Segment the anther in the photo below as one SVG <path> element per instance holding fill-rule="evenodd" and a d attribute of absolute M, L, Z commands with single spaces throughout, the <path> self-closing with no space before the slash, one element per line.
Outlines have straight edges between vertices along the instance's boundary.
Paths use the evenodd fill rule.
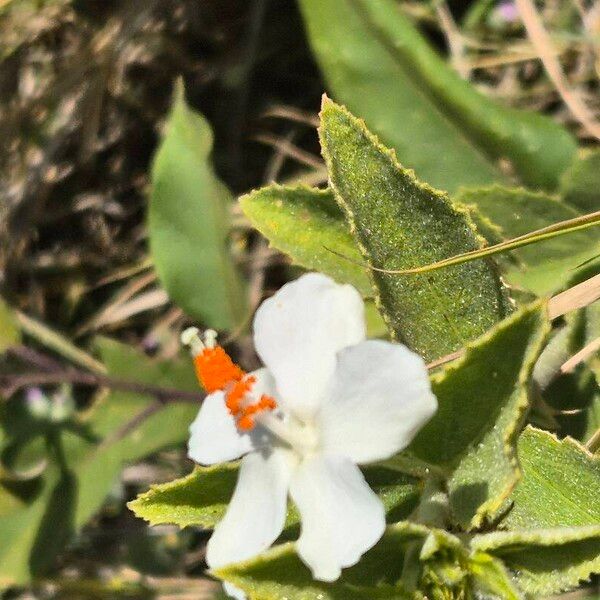
<path fill-rule="evenodd" d="M 243 412 L 243 403 L 247 395 L 256 381 L 255 376 L 248 376 L 234 383 L 227 393 L 225 403 L 231 415 L 235 417 Z"/>
<path fill-rule="evenodd" d="M 219 390 L 223 390 L 229 385 L 241 380 L 244 375 L 244 371 L 237 365 L 232 360 L 222 347 L 216 346 L 212 348 L 204 348 L 201 353 L 194 357 L 194 363 L 198 378 L 206 391 L 209 393 Z"/>
<path fill-rule="evenodd" d="M 260 396 L 259 400 L 253 403 L 251 399 L 252 388 L 256 382 L 256 377 L 247 374 L 236 364 L 232 360 L 222 347 L 216 344 L 217 332 L 211 329 L 205 331 L 202 338 L 197 327 L 189 327 L 181 333 L 181 342 L 190 348 L 198 380 L 208 393 L 219 391 L 225 391 L 225 404 L 229 412 L 234 418 L 238 427 L 241 431 L 249 431 L 255 427 L 255 417 L 262 413 L 272 411 L 277 407 L 276 401 L 271 397 L 264 394 Z"/>

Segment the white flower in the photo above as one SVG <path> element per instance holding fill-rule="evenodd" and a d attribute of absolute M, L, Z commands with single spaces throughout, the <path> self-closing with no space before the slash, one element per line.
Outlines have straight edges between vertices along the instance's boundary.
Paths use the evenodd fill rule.
<path fill-rule="evenodd" d="M 323 275 L 312 273 L 284 286 L 260 306 L 254 320 L 255 347 L 266 367 L 245 375 L 214 342 L 213 336 L 203 344 L 194 332 L 184 334 L 195 356 L 198 373 L 209 393 L 190 429 L 189 456 L 196 462 L 207 465 L 243 457 L 234 495 L 223 520 L 218 524 L 207 546 L 207 563 L 214 568 L 253 557 L 268 548 L 281 533 L 285 522 L 288 493 L 300 512 L 302 527 L 296 546 L 298 554 L 317 580 L 330 581 L 338 579 L 342 568 L 354 565 L 382 536 L 385 526 L 384 508 L 357 466 L 385 459 L 405 448 L 438 407 L 431 391 L 426 367 L 421 358 L 400 344 L 365 339 L 364 305 L 357 291 L 349 285 L 339 285 Z"/>

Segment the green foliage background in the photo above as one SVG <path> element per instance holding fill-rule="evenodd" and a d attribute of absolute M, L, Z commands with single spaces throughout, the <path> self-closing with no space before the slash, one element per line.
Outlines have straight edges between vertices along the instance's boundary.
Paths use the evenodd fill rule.
<path fill-rule="evenodd" d="M 220 594 L 196 552 L 224 511 L 236 480 L 237 464 L 195 469 L 185 458 L 186 431 L 202 400 L 188 358 L 179 355 L 178 333 L 188 322 L 218 329 L 245 368 L 255 365 L 247 324 L 258 300 L 306 268 L 355 285 L 366 299 L 370 335 L 403 341 L 431 362 L 459 350 L 459 358 L 431 370 L 440 410 L 405 452 L 364 472 L 385 505 L 389 525 L 383 540 L 335 584 L 314 583 L 293 550 L 299 518 L 292 506 L 281 544 L 257 558 L 210 575 L 239 585 L 253 598 L 538 598 L 581 587 L 592 595 L 600 566 L 599 357 L 592 351 L 571 372 L 560 368 L 600 337 L 599 302 L 550 320 L 547 298 L 599 274 L 600 237 L 595 227 L 501 255 L 419 275 L 401 276 L 367 268 L 402 269 L 427 264 L 600 209 L 600 152 L 562 105 L 535 58 L 522 59 L 524 85 L 502 100 L 493 97 L 511 66 L 470 70 L 470 82 L 455 71 L 439 34 L 446 34 L 438 4 L 373 0 L 225 1 L 162 0 L 99 5 L 84 0 L 0 1 L 0 71 L 7 158 L 2 160 L 0 352 L 0 593 L 11 599 L 28 590 L 40 597 L 151 597 Z M 494 44 L 500 57 L 527 36 L 518 23 L 500 22 L 494 2 L 481 1 L 449 3 L 460 30 L 482 44 L 464 52 L 474 65 Z M 592 51 L 574 7 L 560 2 L 547 24 L 577 41 L 571 52 Z M 149 530 L 124 507 L 128 500 L 131 510 L 157 528 Z"/>

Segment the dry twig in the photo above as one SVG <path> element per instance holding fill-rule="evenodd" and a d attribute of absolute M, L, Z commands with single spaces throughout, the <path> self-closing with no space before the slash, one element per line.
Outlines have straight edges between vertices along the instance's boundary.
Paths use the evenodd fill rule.
<path fill-rule="evenodd" d="M 514 0 L 530 39 L 537 51 L 546 71 L 564 102 L 568 107 L 573 115 L 593 137 L 600 139 L 600 126 L 594 114 L 585 103 L 578 92 L 572 89 L 564 74 L 561 66 L 556 57 L 556 53 L 551 39 L 543 24 L 542 20 L 534 5 L 532 0 Z"/>

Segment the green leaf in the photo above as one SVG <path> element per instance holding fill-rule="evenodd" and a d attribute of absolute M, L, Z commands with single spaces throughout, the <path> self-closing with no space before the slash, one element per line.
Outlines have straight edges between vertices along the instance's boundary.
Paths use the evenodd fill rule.
<path fill-rule="evenodd" d="M 526 190 L 522 188 L 504 188 L 500 186 L 494 186 L 489 188 L 464 190 L 455 196 L 456 201 L 464 205 L 476 208 L 474 216 L 476 220 L 478 214 L 484 217 L 486 223 L 481 223 L 481 230 L 491 243 L 495 243 L 498 235 L 503 240 L 511 239 L 565 220 L 580 217 L 581 213 L 564 203 L 551 196 Z M 561 288 L 573 278 L 573 271 L 580 264 L 600 253 L 600 243 L 595 228 L 572 233 L 515 250 L 510 254 L 517 260 L 512 262 L 503 262 L 504 273 L 509 283 L 518 287 L 525 288 L 539 295 L 545 295 Z M 488 228 L 492 226 L 491 235 Z"/>
<path fill-rule="evenodd" d="M 232 583 L 242 589 L 248 596 L 250 600 L 279 600 L 283 598 L 290 600 L 369 600 L 379 598 L 393 598 L 397 600 L 411 597 L 398 586 L 402 573 L 404 558 L 407 546 L 413 542 L 422 540 L 430 533 L 425 527 L 407 522 L 389 526 L 383 537 L 374 548 L 367 552 L 356 566 L 344 570 L 340 579 L 332 583 L 325 583 L 313 580 L 309 570 L 300 560 L 294 550 L 293 544 L 285 544 L 274 548 L 253 559 L 223 568 L 215 570 L 214 575 Z"/>
<path fill-rule="evenodd" d="M 128 503 L 128 508 L 151 525 L 174 524 L 180 527 L 195 526 L 212 529 L 223 517 L 234 490 L 238 474 L 238 463 L 225 463 L 209 467 L 198 467 L 188 476 L 166 483 L 151 486 L 150 490 L 140 495 L 134 500 Z"/>
<path fill-rule="evenodd" d="M 371 339 L 374 338 L 378 338 L 389 339 L 389 333 L 386 324 L 378 310 L 374 300 L 367 300 L 365 303 L 365 319 L 367 334 L 367 338 Z"/>
<path fill-rule="evenodd" d="M 2 298 L 0 298 L 0 355 L 10 347 L 19 343 L 21 338 L 19 329 L 10 309 L 9 308 Z"/>
<path fill-rule="evenodd" d="M 523 475 L 522 480 L 511 496 L 512 506 L 502 523 L 502 527 L 512 529 L 547 528 L 552 527 L 598 525 L 600 521 L 600 456 L 594 456 L 572 439 L 559 440 L 550 433 L 528 426 L 519 439 L 518 452 Z"/>
<path fill-rule="evenodd" d="M 573 163 L 562 179 L 561 186 L 561 192 L 564 201 L 585 212 L 592 212 L 600 209 L 600 151 L 596 150 L 591 150 L 584 153 L 576 160 Z"/>
<path fill-rule="evenodd" d="M 519 587 L 529 594 L 553 594 L 575 588 L 583 581 L 588 580 L 591 574 L 600 572 L 600 525 L 584 527 L 567 527 L 551 529 L 521 530 L 506 532 L 497 532 L 473 537 L 471 545 L 474 549 L 490 553 L 500 558 L 506 566 L 513 570 Z"/>
<path fill-rule="evenodd" d="M 474 590 L 477 598 L 499 598 L 503 600 L 523 600 L 524 596 L 514 585 L 512 576 L 501 561 L 486 553 L 482 552 L 477 552 L 469 558 L 468 564 L 473 583 Z"/>
<path fill-rule="evenodd" d="M 69 436 L 65 442 L 65 453 L 73 455 L 74 470 L 78 473 L 79 490 L 75 523 L 79 528 L 99 509 L 106 495 L 118 477 L 125 463 L 134 462 L 161 449 L 185 442 L 189 436 L 188 428 L 200 408 L 198 404 L 182 402 L 169 404 L 144 420 L 140 425 L 119 440 L 114 438 L 122 429 L 125 424 L 144 412 L 155 400 L 151 397 L 133 393 L 115 391 L 105 398 L 97 402 L 85 420 L 90 435 L 102 441 L 92 449 L 81 437 Z M 198 391 L 198 386 L 191 362 L 187 358 L 162 362 L 154 361 L 128 346 L 105 338 L 97 341 L 98 348 L 111 376 L 169 388 L 192 391 Z"/>
<path fill-rule="evenodd" d="M 31 576 L 31 568 L 30 561 L 37 544 L 37 536 L 48 508 L 51 504 L 53 493 L 60 481 L 60 473 L 56 468 L 47 469 L 37 494 L 31 501 L 26 503 L 20 503 L 17 496 L 4 486 L 0 486 L 0 496 L 4 496 L 13 505 L 13 509 L 0 514 L 0 590 L 13 585 L 22 585 L 28 582 Z M 64 504 L 64 514 L 68 515 L 73 507 Z"/>
<path fill-rule="evenodd" d="M 362 262 L 362 258 L 343 216 L 330 190 L 319 190 L 303 186 L 291 187 L 273 185 L 253 192 L 241 198 L 240 203 L 243 211 L 255 228 L 269 240 L 271 245 L 290 256 L 294 261 L 303 267 L 325 273 L 341 283 L 349 283 L 356 287 L 365 297 L 374 294 L 367 271 L 350 260 Z M 329 249 L 333 250 L 351 259 L 347 260 L 333 253 Z"/>
<path fill-rule="evenodd" d="M 210 163 L 212 144 L 212 133 L 206 120 L 187 106 L 182 85 L 178 85 L 166 132 L 155 158 L 152 171 L 152 190 L 149 207 L 148 220 L 151 253 L 161 282 L 173 300 L 195 319 L 215 328 L 230 329 L 241 323 L 246 314 L 244 289 L 227 246 L 229 223 L 227 210 L 232 201 L 231 194 L 216 176 Z"/>
<path fill-rule="evenodd" d="M 209 467 L 198 467 L 188 476 L 163 484 L 155 485 L 127 505 L 139 517 L 144 519 L 152 525 L 165 524 L 175 524 L 181 527 L 193 525 L 212 529 L 223 517 L 237 481 L 238 463 L 225 463 Z M 382 500 L 387 512 L 389 521 L 398 521 L 407 516 L 415 506 L 420 490 L 416 479 L 382 467 L 371 466 L 364 469 L 366 479 Z M 289 510 L 287 527 L 298 524 L 299 516 L 295 510 Z"/>
<path fill-rule="evenodd" d="M 536 303 L 522 309 L 475 342 L 467 346 L 464 356 L 446 367 L 432 378 L 432 389 L 438 399 L 439 407 L 437 413 L 419 433 L 408 450 L 418 458 L 443 467 L 450 473 L 448 483 L 451 507 L 458 522 L 465 527 L 481 525 L 485 519 L 495 515 L 516 484 L 520 475 L 516 452 L 516 443 L 522 422 L 529 405 L 528 390 L 530 375 L 548 331 L 549 325 L 544 304 Z"/>
<path fill-rule="evenodd" d="M 117 481 L 124 464 L 138 460 L 165 447 L 183 442 L 188 436 L 188 428 L 199 407 L 190 403 L 173 403 L 153 414 L 120 440 L 118 435 L 124 426 L 155 402 L 152 398 L 132 393 L 114 392 L 97 400 L 82 420 L 59 431 L 65 466 L 59 469 L 56 458 L 52 458 L 37 487 L 29 488 L 11 486 L 7 483 L 0 484 L 0 498 L 5 497 L 11 500 L 5 513 L 0 510 L 0 586 L 24 584 L 34 575 L 44 574 L 51 565 L 56 554 L 76 531 L 82 527 L 99 509 L 110 490 Z M 160 363 L 152 360 L 127 346 L 106 340 L 98 340 L 98 346 L 111 376 L 167 387 L 194 390 L 197 384 L 189 361 Z"/>
<path fill-rule="evenodd" d="M 479 247 L 479 241 L 469 217 L 452 204 L 447 196 L 417 181 L 412 173 L 399 165 L 393 152 L 383 147 L 364 125 L 344 108 L 325 98 L 321 115 L 320 136 L 331 184 L 337 200 L 343 208 L 364 257 L 369 264 L 386 269 L 403 269 L 429 263 Z M 491 262 L 480 260 L 427 274 L 402 276 L 373 272 L 373 280 L 379 293 L 378 302 L 385 320 L 395 335 L 429 361 L 454 351 L 485 332 L 509 312 L 503 287 Z"/>
<path fill-rule="evenodd" d="M 414 169 L 420 178 L 440 188 L 453 192 L 460 186 L 479 186 L 506 179 L 497 166 L 497 158 L 507 158 L 524 183 L 536 187 L 554 187 L 574 156 L 576 147 L 572 136 L 548 118 L 538 114 L 501 107 L 475 90 L 473 86 L 459 77 L 431 47 L 402 12 L 399 4 L 393 0 L 301 0 L 300 4 L 313 50 L 333 95 L 366 121 L 369 127 L 388 145 L 395 149 L 402 163 Z"/>

